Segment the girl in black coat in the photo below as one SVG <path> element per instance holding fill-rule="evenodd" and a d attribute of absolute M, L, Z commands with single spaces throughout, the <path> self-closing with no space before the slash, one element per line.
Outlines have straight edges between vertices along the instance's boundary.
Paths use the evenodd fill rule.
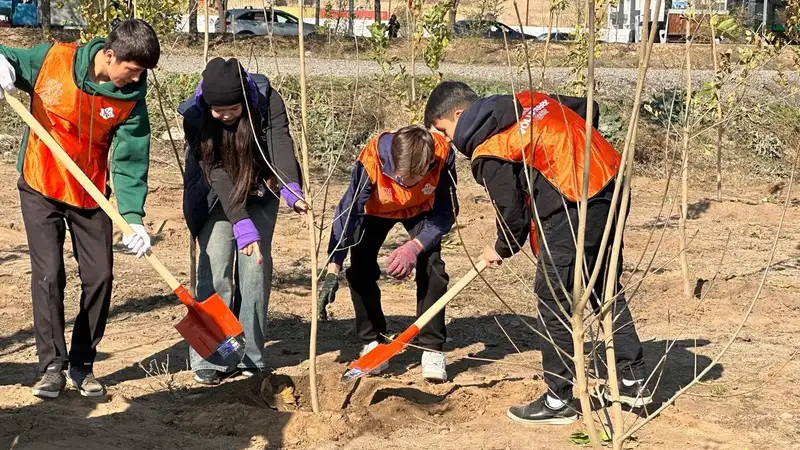
<path fill-rule="evenodd" d="M 205 384 L 218 384 L 220 379 L 239 372 L 249 377 L 267 367 L 263 357 L 267 312 L 272 272 L 271 243 L 278 207 L 278 191 L 289 207 L 304 217 L 308 207 L 302 198 L 299 167 L 296 159 L 283 100 L 263 76 L 247 74 L 236 59 L 215 58 L 208 63 L 196 95 L 182 105 L 187 146 L 187 165 L 184 196 L 184 214 L 191 232 L 198 240 L 200 250 L 198 272 L 197 298 L 203 299 L 217 292 L 237 315 L 244 329 L 246 341 L 245 357 L 236 367 L 218 367 L 204 360 L 190 349 L 190 361 L 197 382 Z M 236 258 L 236 283 L 234 287 L 234 262 Z"/>

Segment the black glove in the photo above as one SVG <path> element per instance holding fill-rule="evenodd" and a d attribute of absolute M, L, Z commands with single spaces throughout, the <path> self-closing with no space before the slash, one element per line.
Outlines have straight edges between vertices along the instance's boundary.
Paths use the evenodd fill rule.
<path fill-rule="evenodd" d="M 318 304 L 318 316 L 319 320 L 326 321 L 328 318 L 326 308 L 327 305 L 332 304 L 335 300 L 335 296 L 339 286 L 338 275 L 334 273 L 327 273 L 323 286 L 319 293 Z"/>

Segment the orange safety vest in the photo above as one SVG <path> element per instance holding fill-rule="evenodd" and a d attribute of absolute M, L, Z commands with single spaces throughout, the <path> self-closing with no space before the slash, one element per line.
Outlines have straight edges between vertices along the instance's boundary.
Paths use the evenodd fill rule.
<path fill-rule="evenodd" d="M 375 216 L 400 220 L 410 218 L 433 208 L 435 193 L 442 171 L 445 167 L 450 147 L 446 138 L 438 133 L 431 133 L 435 141 L 434 160 L 434 166 L 422 180 L 412 187 L 403 186 L 384 173 L 378 150 L 378 143 L 382 134 L 372 139 L 358 157 L 374 187 L 372 194 L 365 206 L 365 214 Z"/>
<path fill-rule="evenodd" d="M 576 202 L 580 199 L 582 190 L 586 136 L 585 130 L 586 122 L 580 115 L 552 98 L 539 92 L 527 91 L 517 94 L 517 99 L 523 108 L 517 123 L 488 139 L 476 148 L 472 156 L 472 162 L 479 158 L 493 158 L 514 162 L 522 162 L 536 170 L 569 201 Z M 597 130 L 592 129 L 591 142 L 588 198 L 592 198 L 606 186 L 615 176 L 620 164 L 621 157 L 609 142 L 604 139 Z M 531 246 L 537 254 L 537 237 L 534 218 L 531 222 Z"/>
<path fill-rule="evenodd" d="M 52 46 L 45 57 L 31 96 L 31 113 L 63 148 L 102 193 L 106 191 L 108 153 L 115 129 L 127 119 L 135 105 L 135 101 L 119 100 L 83 92 L 74 81 L 74 64 L 77 48 L 74 44 L 57 43 Z M 92 209 L 98 206 L 81 185 L 53 155 L 47 146 L 34 133 L 29 133 L 23 163 L 23 176 L 28 185 L 46 197 L 80 208 Z"/>

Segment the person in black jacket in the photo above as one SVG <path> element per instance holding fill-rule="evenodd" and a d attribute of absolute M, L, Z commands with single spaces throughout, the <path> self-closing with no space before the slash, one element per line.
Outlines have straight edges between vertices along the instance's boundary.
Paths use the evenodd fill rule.
<path fill-rule="evenodd" d="M 450 137 L 455 148 L 470 159 L 473 176 L 487 191 L 498 214 L 496 243 L 484 250 L 483 256 L 491 267 L 496 267 L 519 251 L 529 237 L 538 262 L 534 290 L 538 301 L 540 332 L 549 339 L 541 345 L 543 370 L 548 391 L 534 402 L 509 408 L 507 415 L 516 422 L 534 424 L 566 424 L 577 420 L 578 415 L 572 392 L 573 356 L 572 334 L 569 329 L 576 250 L 578 211 L 584 160 L 586 100 L 581 98 L 545 95 L 541 93 L 525 91 L 515 95 L 498 95 L 481 98 L 466 84 L 458 82 L 443 82 L 432 91 L 425 110 L 425 127 L 432 126 Z M 591 139 L 589 194 L 583 263 L 590 274 L 599 263 L 599 281 L 591 289 L 590 301 L 596 313 L 605 296 L 606 262 L 611 250 L 607 246 L 603 260 L 599 259 L 603 235 L 613 196 L 615 178 L 620 159 L 617 151 L 595 130 L 600 116 L 594 115 Z M 620 401 L 639 408 L 652 402 L 652 396 L 644 381 L 646 376 L 642 348 L 619 279 L 623 264 L 620 257 L 613 283 L 614 294 L 611 313 L 614 319 L 613 337 L 620 380 Z"/>
<path fill-rule="evenodd" d="M 184 215 L 192 236 L 198 239 L 200 249 L 198 273 L 197 297 L 202 300 L 217 292 L 236 313 L 244 329 L 246 341 L 245 357 L 236 367 L 218 367 L 204 360 L 190 349 L 190 362 L 197 382 L 210 385 L 218 384 L 220 379 L 239 372 L 250 377 L 266 368 L 263 356 L 268 302 L 272 276 L 271 242 L 278 209 L 277 190 L 290 208 L 304 216 L 308 208 L 302 198 L 299 167 L 295 155 L 284 102 L 265 77 L 247 74 L 236 59 L 215 58 L 208 63 L 196 94 L 181 106 L 187 149 L 186 177 L 184 185 Z M 234 266 L 237 248 L 240 253 Z M 234 270 L 238 281 L 234 287 Z"/>

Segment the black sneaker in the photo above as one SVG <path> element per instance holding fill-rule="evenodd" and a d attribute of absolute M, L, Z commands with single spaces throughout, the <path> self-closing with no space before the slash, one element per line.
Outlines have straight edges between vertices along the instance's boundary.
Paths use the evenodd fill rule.
<path fill-rule="evenodd" d="M 51 365 L 46 370 L 37 383 L 32 387 L 32 394 L 37 397 L 45 399 L 53 399 L 57 398 L 66 385 L 66 379 L 60 366 Z"/>
<path fill-rule="evenodd" d="M 507 412 L 508 417 L 513 421 L 524 424 L 540 424 L 563 425 L 570 424 L 578 420 L 579 416 L 575 400 L 571 398 L 561 409 L 553 409 L 546 405 L 546 393 L 537 400 L 529 404 L 511 407 Z"/>
<path fill-rule="evenodd" d="M 85 397 L 99 397 L 107 395 L 105 386 L 96 379 L 91 368 L 70 368 L 68 372 L 68 380 L 73 387 L 78 390 L 81 395 Z"/>
<path fill-rule="evenodd" d="M 645 386 L 643 381 L 637 381 L 631 386 L 627 386 L 622 382 L 619 383 L 620 397 L 621 402 L 633 408 L 641 408 L 653 402 L 651 391 Z M 610 392 L 607 391 L 607 397 L 610 401 Z"/>
<path fill-rule="evenodd" d="M 195 381 L 201 384 L 206 385 L 216 385 L 220 384 L 220 377 L 218 371 L 211 369 L 202 369 L 195 371 L 194 377 Z"/>

